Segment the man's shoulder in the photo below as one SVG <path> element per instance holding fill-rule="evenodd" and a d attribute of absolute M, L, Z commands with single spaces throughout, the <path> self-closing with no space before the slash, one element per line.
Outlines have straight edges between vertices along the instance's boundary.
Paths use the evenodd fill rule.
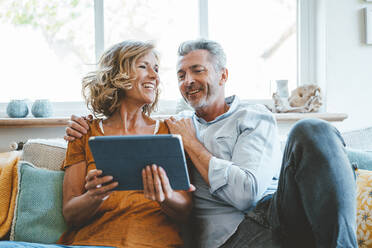
<path fill-rule="evenodd" d="M 238 114 L 247 118 L 251 120 L 275 120 L 273 113 L 264 105 L 262 104 L 240 104 L 239 108 L 237 110 L 237 114 Z"/>
<path fill-rule="evenodd" d="M 187 118 L 191 118 L 194 114 L 195 112 L 191 110 L 184 110 L 178 113 L 174 116 L 176 119 Z"/>

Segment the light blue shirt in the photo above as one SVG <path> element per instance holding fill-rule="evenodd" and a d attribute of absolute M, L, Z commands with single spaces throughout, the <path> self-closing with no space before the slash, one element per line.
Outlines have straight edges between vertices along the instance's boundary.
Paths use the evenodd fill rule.
<path fill-rule="evenodd" d="M 263 196 L 276 191 L 279 172 L 282 157 L 276 121 L 272 113 L 264 105 L 242 105 L 236 96 L 232 96 L 225 99 L 230 107 L 228 111 L 211 122 L 207 122 L 193 114 L 192 119 L 196 129 L 197 138 L 212 155 L 209 165 L 208 175 L 210 186 L 207 185 L 197 170 L 193 167 L 191 173 L 192 182 L 196 187 L 194 194 L 194 207 L 193 211 L 194 229 L 199 247 L 219 247 L 234 233 L 244 218 L 244 213 L 252 209 Z M 186 117 L 191 115 L 183 112 L 178 117 Z"/>

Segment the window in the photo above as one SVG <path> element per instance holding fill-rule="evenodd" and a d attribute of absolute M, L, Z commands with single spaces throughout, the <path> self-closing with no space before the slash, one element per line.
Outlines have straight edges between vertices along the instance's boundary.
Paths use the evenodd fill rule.
<path fill-rule="evenodd" d="M 154 41 L 161 57 L 160 62 L 161 98 L 165 100 L 175 100 L 180 98 L 176 74 L 177 50 L 179 44 L 183 41 L 198 38 L 198 4 L 197 0 L 163 0 L 159 1 L 145 0 L 127 1 L 104 1 L 104 25 L 105 49 L 123 40 L 129 39 L 150 40 Z M 123 11 L 116 11 L 119 9 Z"/>
<path fill-rule="evenodd" d="M 314 20 L 315 12 L 308 11 L 315 4 L 308 0 L 276 0 L 252 1 L 236 0 L 232 1 L 220 0 L 139 0 L 135 1 L 127 0 L 108 1 L 100 0 L 69 0 L 65 1 L 3 0 L 0 4 L 0 29 L 3 35 L 0 44 L 2 76 L 1 85 L 7 89 L 0 91 L 0 102 L 7 102 L 11 99 L 33 99 L 47 98 L 53 101 L 82 101 L 81 92 L 81 78 L 89 71 L 94 70 L 96 61 L 95 52 L 103 50 L 122 40 L 129 39 L 154 40 L 161 55 L 160 73 L 162 94 L 161 99 L 170 102 L 180 99 L 175 71 L 177 46 L 183 41 L 197 38 L 201 36 L 219 41 L 226 51 L 229 75 L 227 94 L 236 94 L 245 99 L 270 99 L 275 87 L 275 79 L 288 79 L 290 88 L 295 88 L 302 72 L 311 73 L 306 65 L 307 59 L 303 54 L 299 61 L 297 51 L 312 51 L 304 47 L 297 49 L 298 39 L 306 36 L 307 45 L 311 47 L 316 39 L 312 39 L 296 27 L 313 27 L 308 23 Z M 103 44 L 97 44 L 95 37 L 97 22 L 103 27 Z M 103 18 L 97 17 L 97 5 L 103 13 Z M 306 12 L 306 18 L 302 18 L 302 12 Z M 300 19 L 297 24 L 297 15 Z"/>
<path fill-rule="evenodd" d="M 1 83 L 3 88 L 0 92 L 0 102 L 6 102 L 12 99 L 27 99 L 31 100 L 47 98 L 53 101 L 81 101 L 81 77 L 95 67 L 94 48 L 94 19 L 93 2 L 89 0 L 79 0 L 60 1 L 56 0 L 44 1 L 22 0 L 17 1 L 3 0 L 0 4 L 0 28 L 2 35 L 0 41 L 0 67 L 2 72 Z"/>
<path fill-rule="evenodd" d="M 275 80 L 280 79 L 285 79 L 289 81 L 289 88 L 295 88 L 297 83 L 297 45 L 296 30 L 297 0 L 275 0 L 255 1 L 235 0 L 233 4 L 226 4 L 226 0 L 213 0 L 208 2 L 209 30 L 209 38 L 219 41 L 225 50 L 227 57 L 227 67 L 229 70 L 229 78 L 226 89 L 228 95 L 236 94 L 245 99 L 266 99 L 271 98 L 272 94 L 276 89 Z"/>

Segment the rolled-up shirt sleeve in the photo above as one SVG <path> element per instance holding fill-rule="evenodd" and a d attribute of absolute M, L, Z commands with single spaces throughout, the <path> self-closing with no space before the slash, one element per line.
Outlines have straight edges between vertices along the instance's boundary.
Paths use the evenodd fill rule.
<path fill-rule="evenodd" d="M 256 122 L 254 126 L 248 126 L 240 125 L 241 131 L 234 144 L 230 144 L 232 148 L 231 160 L 222 159 L 213 156 L 209 163 L 209 170 L 208 175 L 210 186 L 210 192 L 217 197 L 223 200 L 241 211 L 247 210 L 253 206 L 263 195 L 271 183 L 273 178 L 278 172 L 281 160 L 281 155 L 277 129 L 276 122 L 272 115 L 264 115 L 261 119 Z"/>

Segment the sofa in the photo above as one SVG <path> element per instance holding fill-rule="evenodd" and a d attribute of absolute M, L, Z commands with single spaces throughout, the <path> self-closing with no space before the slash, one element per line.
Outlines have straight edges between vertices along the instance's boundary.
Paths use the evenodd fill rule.
<path fill-rule="evenodd" d="M 0 237 L 3 240 L 10 240 L 43 243 L 54 243 L 58 238 L 67 228 L 62 215 L 62 187 L 64 172 L 60 170 L 65 154 L 67 143 L 62 139 L 33 139 L 25 143 L 17 161 L 17 179 L 13 180 L 17 187 L 14 207 L 9 209 L 8 216 L 12 216 L 11 221 L 11 227 L 7 234 Z M 372 127 L 364 129 L 342 133 L 347 147 L 348 155 L 351 163 L 358 167 L 357 174 L 357 234 L 359 247 L 372 247 L 372 131 Z M 2 214 L 0 212 L 0 230 L 1 228 Z M 0 184 L 2 174 L 0 172 Z"/>

